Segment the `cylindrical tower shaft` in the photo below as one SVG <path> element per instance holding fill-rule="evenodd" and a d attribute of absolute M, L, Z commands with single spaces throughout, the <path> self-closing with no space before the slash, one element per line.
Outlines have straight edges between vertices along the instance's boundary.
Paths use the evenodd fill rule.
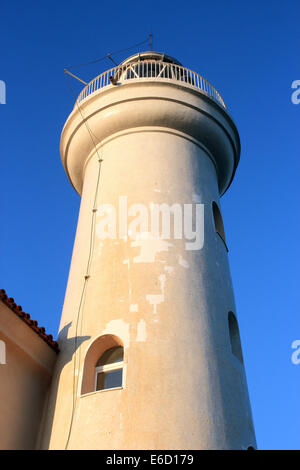
<path fill-rule="evenodd" d="M 236 314 L 226 245 L 221 236 L 213 205 L 219 206 L 219 197 L 230 184 L 239 158 L 239 138 L 232 120 L 224 108 L 192 83 L 182 80 L 160 78 L 156 73 L 156 77 L 138 77 L 101 88 L 85 98 L 69 117 L 62 134 L 61 149 L 64 165 L 73 185 L 83 195 L 59 335 L 60 352 L 50 398 L 49 412 L 45 430 L 44 447 L 79 449 L 244 449 L 256 445 L 236 319 Z M 121 387 L 98 387 L 97 374 L 107 373 L 98 358 L 113 346 L 124 347 Z M 159 222 L 159 235 L 155 231 L 155 223 Z"/>

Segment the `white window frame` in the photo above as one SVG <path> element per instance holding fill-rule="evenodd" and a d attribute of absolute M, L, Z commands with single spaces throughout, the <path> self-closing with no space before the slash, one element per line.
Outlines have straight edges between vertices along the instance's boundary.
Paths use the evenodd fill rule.
<path fill-rule="evenodd" d="M 107 364 L 103 366 L 99 366 L 95 368 L 94 389 L 95 392 L 110 390 L 124 388 L 125 384 L 125 366 L 124 361 L 122 361 L 115 363 Z M 99 373 L 115 371 L 113 370 L 120 370 L 118 369 L 122 369 L 122 382 L 121 386 L 114 387 L 101 389 L 102 390 L 97 390 L 97 377 Z"/>

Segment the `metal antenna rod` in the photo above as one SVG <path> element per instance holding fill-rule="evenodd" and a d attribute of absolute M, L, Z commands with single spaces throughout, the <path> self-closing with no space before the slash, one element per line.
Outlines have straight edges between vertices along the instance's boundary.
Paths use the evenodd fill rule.
<path fill-rule="evenodd" d="M 117 67 L 118 65 L 111 56 L 111 55 L 109 52 L 107 55 L 108 59 L 110 59 Z"/>
<path fill-rule="evenodd" d="M 150 36 L 150 49 L 152 52 L 152 40 L 153 36 L 151 31 Z"/>
<path fill-rule="evenodd" d="M 87 85 L 87 82 L 84 81 L 75 75 L 70 72 L 66 69 L 64 69 L 64 73 L 67 73 L 68 74 L 79 81 L 86 85 Z"/>

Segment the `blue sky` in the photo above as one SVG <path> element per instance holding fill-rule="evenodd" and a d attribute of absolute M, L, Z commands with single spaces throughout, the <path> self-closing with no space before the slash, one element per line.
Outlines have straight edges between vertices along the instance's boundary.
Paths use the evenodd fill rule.
<path fill-rule="evenodd" d="M 240 132 L 242 147 L 241 160 L 233 184 L 221 201 L 247 374 L 258 444 L 260 449 L 300 449 L 300 408 L 299 403 L 300 367 L 291 363 L 291 342 L 300 338 L 299 299 L 299 140 L 300 106 L 291 103 L 291 82 L 300 78 L 299 56 L 300 36 L 300 4 L 294 1 L 209 1 L 122 2 L 72 1 L 1 0 L 0 46 L 1 50 L 0 77 L 7 85 L 7 105 L 0 105 L 1 171 L 1 286 L 50 333 L 56 336 L 65 291 L 75 232 L 80 199 L 69 183 L 60 162 L 59 141 L 62 126 L 73 106 L 73 99 L 65 80 L 63 70 L 66 66 L 83 63 L 143 41 L 152 29 L 154 37 L 153 48 L 171 55 L 212 82 L 224 98 Z M 89 80 L 113 65 L 108 59 L 91 66 L 73 70 L 85 80 Z M 117 62 L 145 47 L 114 56 Z M 74 89 L 79 92 L 82 87 L 74 80 Z"/>

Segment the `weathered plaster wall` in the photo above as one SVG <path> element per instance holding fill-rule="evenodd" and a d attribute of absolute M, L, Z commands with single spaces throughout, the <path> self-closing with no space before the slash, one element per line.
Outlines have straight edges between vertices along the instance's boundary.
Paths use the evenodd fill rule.
<path fill-rule="evenodd" d="M 239 449 L 255 444 L 244 366 L 231 352 L 228 325 L 228 312 L 235 310 L 226 246 L 215 231 L 211 206 L 213 200 L 219 204 L 219 194 L 225 190 L 232 177 L 239 151 L 237 132 L 229 117 L 208 99 L 183 87 L 152 86 L 148 83 L 117 89 L 113 88 L 88 99 L 82 108 L 93 134 L 102 144 L 97 156 L 88 133 L 75 109 L 64 129 L 61 147 L 65 167 L 74 185 L 83 194 L 59 337 L 61 351 L 57 364 L 43 446 L 52 448 L 89 449 Z M 98 154 L 103 158 L 96 204 L 111 204 L 117 208 L 120 196 L 127 196 L 128 205 L 140 203 L 150 208 L 152 203 L 185 204 L 196 202 L 204 204 L 205 237 L 203 250 L 186 251 L 185 240 L 153 240 L 144 232 L 137 241 L 125 236 L 121 239 L 101 239 L 96 212 L 90 275 L 82 295 L 90 246 L 94 199 L 99 167 Z M 86 352 L 96 338 L 109 334 L 118 336 L 124 345 L 126 382 L 123 389 L 97 392 L 81 396 L 83 368 Z"/>

